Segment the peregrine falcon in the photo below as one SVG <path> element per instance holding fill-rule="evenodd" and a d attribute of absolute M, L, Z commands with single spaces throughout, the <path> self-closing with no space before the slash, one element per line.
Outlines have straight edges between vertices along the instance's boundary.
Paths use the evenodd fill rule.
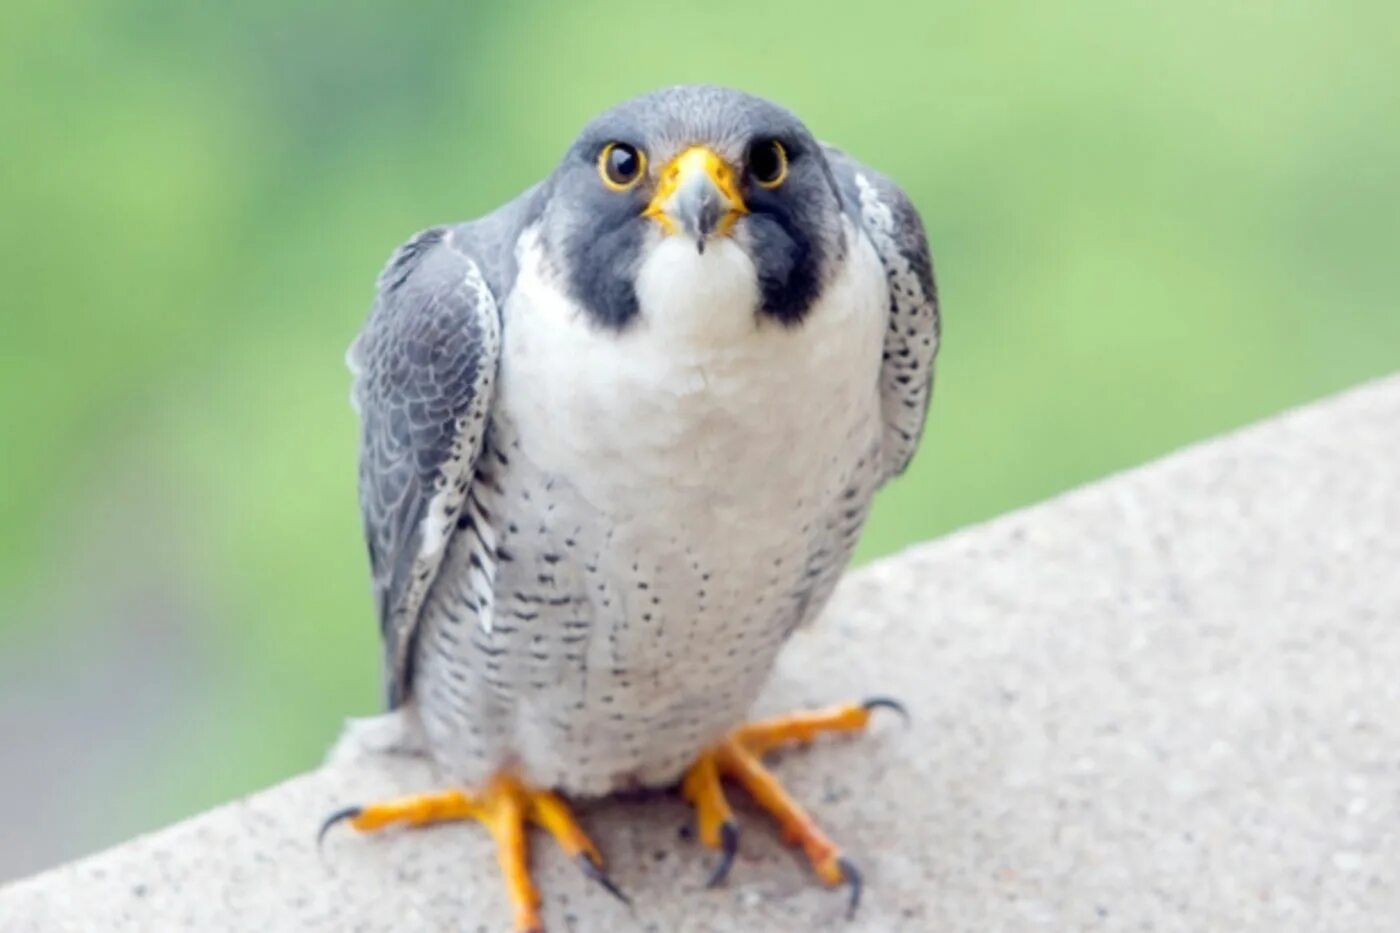
<path fill-rule="evenodd" d="M 605 111 L 585 127 L 549 177 L 486 217 L 422 231 L 390 257 L 367 322 L 347 354 L 361 423 L 360 499 L 383 643 L 390 714 L 420 738 L 452 790 L 338 810 L 321 828 L 346 820 L 358 830 L 453 819 L 479 819 L 495 836 L 519 931 L 539 929 L 538 896 L 528 875 L 524 826 L 544 828 L 589 876 L 616 890 L 564 799 L 675 785 L 696 810 L 699 839 L 721 853 L 710 883 L 723 880 L 739 841 L 723 782 L 742 786 L 804 851 L 821 882 L 850 885 L 852 910 L 861 890 L 858 871 L 760 761 L 767 750 L 831 731 L 859 732 L 882 698 L 748 724 L 744 720 L 786 638 L 823 608 L 849 559 L 876 490 L 908 465 L 922 434 L 939 336 L 939 315 L 926 237 L 910 199 L 889 180 L 814 137 L 791 112 L 754 95 L 703 85 L 654 91 Z"/>

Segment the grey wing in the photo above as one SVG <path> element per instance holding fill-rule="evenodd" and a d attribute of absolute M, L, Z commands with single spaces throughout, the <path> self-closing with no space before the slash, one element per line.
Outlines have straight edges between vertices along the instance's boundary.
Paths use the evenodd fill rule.
<path fill-rule="evenodd" d="M 911 460 L 921 438 L 932 389 L 934 366 L 940 339 L 940 317 L 932 264 L 921 219 L 907 195 L 887 178 L 867 168 L 831 146 L 824 149 L 847 210 L 856 214 L 884 267 L 889 288 L 889 314 L 884 343 L 880 384 L 884 429 L 882 447 L 886 480 L 902 472 Z"/>
<path fill-rule="evenodd" d="M 463 251 L 450 229 L 434 228 L 419 234 L 396 252 L 380 277 L 377 297 L 365 326 L 346 355 L 354 378 L 352 400 L 361 416 L 360 499 L 384 648 L 386 688 L 390 707 L 396 707 L 408 697 L 413 640 L 420 611 L 463 510 L 490 415 L 499 354 L 500 326 L 497 304 L 474 259 Z"/>

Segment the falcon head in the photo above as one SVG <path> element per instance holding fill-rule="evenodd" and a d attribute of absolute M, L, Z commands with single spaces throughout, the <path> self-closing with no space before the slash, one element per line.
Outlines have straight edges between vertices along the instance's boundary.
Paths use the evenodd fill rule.
<path fill-rule="evenodd" d="M 767 101 L 732 89 L 685 85 L 650 93 L 607 110 L 584 128 L 544 187 L 540 229 L 545 255 L 571 296 L 597 324 L 619 330 L 639 319 L 671 315 L 743 314 L 748 322 L 769 319 L 788 325 L 799 325 L 844 255 L 843 213 L 838 190 L 820 144 L 792 113 Z"/>

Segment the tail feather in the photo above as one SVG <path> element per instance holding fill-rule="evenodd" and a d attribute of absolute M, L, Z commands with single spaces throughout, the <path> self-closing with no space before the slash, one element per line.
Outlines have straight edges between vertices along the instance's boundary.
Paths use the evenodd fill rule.
<path fill-rule="evenodd" d="M 419 717 L 411 704 L 405 704 L 390 712 L 378 716 L 347 719 L 340 735 L 326 756 L 326 763 L 344 763 L 378 755 L 424 756 L 427 752 L 427 745 Z"/>

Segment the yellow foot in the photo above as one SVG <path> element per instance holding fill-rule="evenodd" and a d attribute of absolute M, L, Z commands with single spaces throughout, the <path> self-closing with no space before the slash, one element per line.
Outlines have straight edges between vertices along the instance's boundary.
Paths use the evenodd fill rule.
<path fill-rule="evenodd" d="M 487 826 L 496 841 L 498 859 L 513 909 L 516 930 L 525 933 L 542 930 L 538 913 L 539 895 L 530 878 L 525 825 L 527 821 L 545 829 L 586 874 L 626 904 L 628 900 L 603 871 L 603 861 L 596 847 L 581 830 L 564 801 L 552 792 L 531 788 L 508 774 L 499 774 L 478 793 L 453 790 L 338 810 L 323 822 L 318 837 L 318 844 L 332 826 L 344 820 L 363 833 L 398 823 L 419 826 L 448 821 L 475 820 Z"/>
<path fill-rule="evenodd" d="M 742 786 L 780 825 L 785 842 L 801 846 L 818 877 L 827 885 L 849 884 L 850 890 L 849 913 L 853 915 L 859 903 L 862 886 L 861 874 L 761 762 L 762 754 L 788 743 L 806 743 L 824 732 L 863 732 L 874 708 L 889 708 L 908 718 L 902 706 L 889 698 L 877 697 L 858 703 L 741 725 L 715 746 L 702 752 L 683 778 L 682 795 L 696 808 L 699 836 L 704 845 L 721 850 L 721 859 L 708 881 L 709 886 L 716 886 L 726 878 L 738 848 L 738 828 L 720 782 L 727 777 Z"/>

